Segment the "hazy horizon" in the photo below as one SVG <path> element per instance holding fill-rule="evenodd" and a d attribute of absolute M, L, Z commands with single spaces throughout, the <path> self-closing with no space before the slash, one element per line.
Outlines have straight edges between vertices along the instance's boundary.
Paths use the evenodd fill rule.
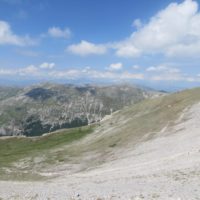
<path fill-rule="evenodd" d="M 186 88 L 196 87 L 200 86 L 199 58 L 200 48 L 200 34 L 199 23 L 200 19 L 199 2 L 192 0 L 172 0 L 148 2 L 144 0 L 128 0 L 125 2 L 110 0 L 111 1 L 92 2 L 89 0 L 63 1 L 65 0 L 56 1 L 38 0 L 33 2 L 21 0 L 0 0 L 0 85 L 17 85 L 23 86 L 41 82 L 76 83 L 105 83 L 127 82 L 147 86 L 155 89 L 173 91 Z"/>

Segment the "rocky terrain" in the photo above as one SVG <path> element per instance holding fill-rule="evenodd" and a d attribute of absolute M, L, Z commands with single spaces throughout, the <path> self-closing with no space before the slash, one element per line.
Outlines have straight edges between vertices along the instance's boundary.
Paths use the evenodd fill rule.
<path fill-rule="evenodd" d="M 100 126 L 96 125 L 73 129 L 68 129 L 35 138 L 21 137 L 0 138 L 0 199 L 7 200 L 40 200 L 53 199 L 63 200 L 67 199 L 72 200 L 116 200 L 120 199 L 143 200 L 198 200 L 200 196 L 200 185 L 199 181 L 200 175 L 200 127 L 199 123 L 200 117 L 200 88 L 194 89 L 163 96 L 151 99 L 147 99 L 131 106 L 128 106 L 105 117 L 101 121 Z"/>
<path fill-rule="evenodd" d="M 100 121 L 103 117 L 124 107 L 138 102 L 146 98 L 161 94 L 152 90 L 144 89 L 139 87 L 127 85 L 101 86 L 83 85 L 85 86 L 66 85 L 50 84 L 41 84 L 21 89 L 17 88 L 0 88 L 0 136 L 11 135 L 20 135 L 33 136 L 40 135 L 60 129 L 65 128 L 78 127 Z"/>

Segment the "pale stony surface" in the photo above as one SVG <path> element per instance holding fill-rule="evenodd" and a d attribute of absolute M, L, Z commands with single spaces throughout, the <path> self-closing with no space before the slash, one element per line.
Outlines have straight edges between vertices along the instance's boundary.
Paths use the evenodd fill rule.
<path fill-rule="evenodd" d="M 165 127 L 150 140 L 143 140 L 135 146 L 132 146 L 130 141 L 126 148 L 117 149 L 111 156 L 111 160 L 93 169 L 80 172 L 72 173 L 62 170 L 62 176 L 46 181 L 36 182 L 22 182 L 0 181 L 0 199 L 11 200 L 17 200 L 32 199 L 45 200 L 49 199 L 56 200 L 78 199 L 85 200 L 115 199 L 134 200 L 154 200 L 158 199 L 165 200 L 200 200 L 200 112 L 200 103 L 183 112 L 173 128 Z M 91 159 L 96 159 L 91 156 Z"/>

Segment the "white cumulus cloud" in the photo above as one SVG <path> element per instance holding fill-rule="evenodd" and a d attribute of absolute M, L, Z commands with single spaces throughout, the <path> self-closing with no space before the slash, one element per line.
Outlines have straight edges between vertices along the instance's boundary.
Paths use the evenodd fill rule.
<path fill-rule="evenodd" d="M 165 66 L 161 65 L 157 66 L 152 66 L 147 68 L 146 71 L 149 72 L 160 72 L 175 73 L 179 73 L 180 71 L 180 69 L 172 67 Z"/>
<path fill-rule="evenodd" d="M 136 70 L 140 69 L 140 66 L 139 65 L 135 65 L 131 67 Z"/>
<path fill-rule="evenodd" d="M 19 36 L 14 33 L 13 32 L 8 22 L 4 21 L 0 21 L 0 45 L 5 45 L 5 44 L 21 46 L 30 45 L 32 45 L 36 43 L 37 42 L 33 40 L 28 36 L 23 36 L 25 37 Z"/>
<path fill-rule="evenodd" d="M 108 69 L 112 71 L 117 70 L 121 70 L 123 68 L 123 64 L 120 62 L 116 63 L 114 63 L 110 64 L 109 68 Z"/>
<path fill-rule="evenodd" d="M 52 80 L 75 80 L 83 78 L 90 80 L 98 80 L 117 81 L 122 80 L 122 81 L 126 80 L 130 81 L 131 80 L 140 80 L 163 81 L 177 81 L 196 82 L 200 82 L 200 75 L 192 76 L 182 72 L 180 69 L 168 66 L 162 65 L 156 66 L 152 66 L 147 68 L 145 73 L 133 73 L 128 71 L 120 70 L 122 71 L 101 70 L 97 70 L 87 66 L 87 67 L 80 69 L 72 68 L 66 69 L 60 69 L 62 70 L 51 68 L 52 69 L 44 68 L 46 69 L 39 67 L 42 65 L 31 65 L 21 68 L 0 68 L 0 76 L 11 76 L 9 77 L 18 76 L 23 77 L 49 80 L 49 78 Z"/>
<path fill-rule="evenodd" d="M 133 26 L 138 29 L 142 27 L 142 23 L 140 19 L 135 19 L 132 24 L 132 26 Z"/>
<path fill-rule="evenodd" d="M 0 75 L 3 76 L 7 75 L 7 76 L 15 74 L 16 73 L 12 70 L 10 69 L 6 69 L 2 68 L 0 70 Z"/>
<path fill-rule="evenodd" d="M 35 77 L 42 77 L 42 76 L 46 77 L 51 71 L 55 65 L 55 63 L 49 63 L 45 62 L 41 64 L 37 66 L 38 65 L 29 65 L 25 67 L 15 68 L 0 68 L 0 76 L 18 76 Z"/>
<path fill-rule="evenodd" d="M 59 71 L 55 70 L 50 72 L 49 75 L 50 76 L 57 79 L 59 78 L 74 79 L 82 78 L 95 79 L 102 79 L 111 81 L 116 80 L 140 80 L 144 79 L 144 75 L 140 73 L 136 74 L 137 73 L 131 73 L 126 71 L 119 73 L 111 71 L 102 71 L 85 68 L 83 70 L 73 69 Z"/>
<path fill-rule="evenodd" d="M 130 37 L 125 40 L 120 42 L 115 46 L 117 56 L 130 57 L 136 57 L 145 54 L 151 54 L 161 53 L 166 56 L 198 56 L 200 52 L 200 14 L 198 10 L 198 3 L 193 0 L 186 0 L 180 4 L 176 3 L 172 3 L 164 9 L 159 12 L 149 20 L 150 21 L 146 24 L 141 25 L 140 20 L 135 20 L 134 25 L 138 28 Z"/>
<path fill-rule="evenodd" d="M 49 36 L 57 38 L 69 38 L 71 35 L 71 30 L 68 28 L 66 28 L 62 30 L 61 28 L 57 27 L 52 27 L 48 29 L 48 32 Z"/>
<path fill-rule="evenodd" d="M 55 63 L 51 63 L 46 62 L 42 63 L 39 67 L 42 69 L 51 69 L 55 67 Z"/>
<path fill-rule="evenodd" d="M 155 81 L 189 81 L 187 82 L 195 81 L 199 81 L 199 79 L 194 77 L 189 76 L 189 75 L 182 72 L 181 71 L 179 68 L 177 68 L 165 65 L 160 65 L 156 66 L 152 66 L 147 68 L 146 70 L 148 78 L 149 79 Z"/>
<path fill-rule="evenodd" d="M 94 44 L 84 40 L 83 40 L 78 44 L 74 44 L 67 47 L 67 51 L 72 52 L 70 53 L 76 54 L 81 56 L 85 56 L 93 54 L 100 55 L 105 54 L 107 52 L 107 48 L 103 45 Z"/>
<path fill-rule="evenodd" d="M 38 75 L 39 70 L 38 69 L 37 67 L 33 65 L 30 65 L 24 68 L 21 68 L 15 72 L 21 76 L 27 76 L 28 75 L 29 76 Z"/>

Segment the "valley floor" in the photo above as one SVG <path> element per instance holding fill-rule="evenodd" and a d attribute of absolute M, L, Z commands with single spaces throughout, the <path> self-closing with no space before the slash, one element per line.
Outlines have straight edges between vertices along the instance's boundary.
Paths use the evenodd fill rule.
<path fill-rule="evenodd" d="M 159 132 L 155 134 L 151 140 L 145 140 L 149 135 L 145 135 L 142 141 L 135 146 L 131 146 L 131 142 L 126 148 L 117 148 L 111 156 L 112 160 L 96 167 L 96 168 L 69 174 L 67 171 L 62 171 L 62 176 L 44 181 L 34 182 L 26 182 L 0 181 L 0 199 L 11 200 L 20 200 L 33 199 L 45 200 L 49 199 L 54 200 L 66 200 L 70 199 L 93 200 L 113 200 L 117 199 L 132 200 L 157 200 L 200 200 L 200 108 L 200 104 L 197 104 L 188 110 L 185 110 L 177 121 L 175 126 L 170 128 L 165 127 Z"/>

